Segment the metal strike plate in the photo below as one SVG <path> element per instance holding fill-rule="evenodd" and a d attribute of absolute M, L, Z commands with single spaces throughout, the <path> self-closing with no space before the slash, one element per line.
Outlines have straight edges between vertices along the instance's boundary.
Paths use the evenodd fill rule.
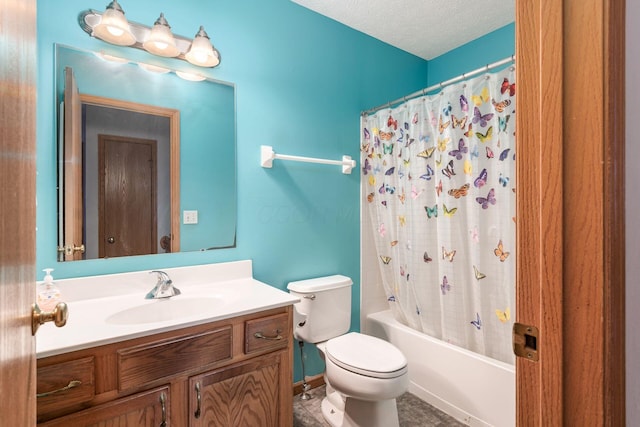
<path fill-rule="evenodd" d="M 526 325 L 519 323 L 514 323 L 513 328 L 513 350 L 516 356 L 525 358 L 532 361 L 539 361 L 538 345 L 539 331 L 537 327 L 530 325 Z"/>

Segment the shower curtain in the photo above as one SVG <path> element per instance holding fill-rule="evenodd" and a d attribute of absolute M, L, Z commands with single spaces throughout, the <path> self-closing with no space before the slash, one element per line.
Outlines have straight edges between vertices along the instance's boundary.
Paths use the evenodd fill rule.
<path fill-rule="evenodd" d="M 461 83 L 445 87 L 440 93 L 407 101 L 395 108 L 380 110 L 361 119 L 361 161 L 364 186 L 363 215 L 370 216 L 376 243 L 377 263 L 363 268 L 379 268 L 390 307 L 397 319 L 413 328 L 450 343 L 507 363 L 515 363 L 510 341 L 515 305 L 515 68 L 511 66 L 497 73 L 489 73 Z"/>

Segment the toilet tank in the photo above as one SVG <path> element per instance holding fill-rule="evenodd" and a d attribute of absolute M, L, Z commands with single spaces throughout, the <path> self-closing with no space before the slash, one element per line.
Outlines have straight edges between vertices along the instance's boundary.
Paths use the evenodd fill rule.
<path fill-rule="evenodd" d="M 348 277 L 340 275 L 334 275 L 293 282 L 290 282 L 287 287 L 290 293 L 300 298 L 300 302 L 294 305 L 294 337 L 298 340 L 313 343 L 319 343 L 348 332 L 351 319 L 351 290 L 352 280 Z"/>

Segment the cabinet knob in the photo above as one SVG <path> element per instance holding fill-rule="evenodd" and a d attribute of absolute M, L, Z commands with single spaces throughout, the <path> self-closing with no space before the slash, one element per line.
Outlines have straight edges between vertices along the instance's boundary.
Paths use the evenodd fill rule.
<path fill-rule="evenodd" d="M 110 244 L 114 244 L 115 242 L 115 238 L 113 237 L 109 237 L 108 236 L 107 241 Z"/>

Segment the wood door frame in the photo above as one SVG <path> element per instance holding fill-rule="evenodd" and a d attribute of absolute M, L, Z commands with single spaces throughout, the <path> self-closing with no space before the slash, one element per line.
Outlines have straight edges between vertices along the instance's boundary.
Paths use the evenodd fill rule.
<path fill-rule="evenodd" d="M 540 362 L 517 359 L 517 425 L 625 425 L 624 321 L 624 67 L 625 13 L 624 0 L 516 0 L 516 63 L 518 67 L 517 130 L 518 145 L 517 168 L 518 183 L 517 198 L 518 239 L 517 278 L 517 322 L 538 326 Z"/>
<path fill-rule="evenodd" d="M 169 118 L 170 127 L 170 215 L 171 241 L 170 252 L 180 252 L 180 112 L 179 110 L 125 101 L 85 94 L 80 94 L 80 99 L 82 104 L 86 104 L 118 109 Z"/>
<path fill-rule="evenodd" d="M 113 135 L 98 134 L 98 174 L 99 178 L 98 193 L 98 250 L 99 258 L 104 258 L 106 251 L 105 241 L 106 233 L 105 228 L 106 224 L 105 211 L 106 200 L 105 187 L 105 174 L 107 157 L 105 153 L 107 143 L 111 141 L 115 141 L 123 143 L 131 143 L 149 145 L 151 152 L 151 161 L 152 165 L 151 182 L 151 205 L 152 205 L 150 222 L 152 231 L 151 233 L 152 251 L 147 254 L 158 254 L 157 250 L 159 243 L 157 237 L 157 208 L 157 140 L 146 139 Z"/>

